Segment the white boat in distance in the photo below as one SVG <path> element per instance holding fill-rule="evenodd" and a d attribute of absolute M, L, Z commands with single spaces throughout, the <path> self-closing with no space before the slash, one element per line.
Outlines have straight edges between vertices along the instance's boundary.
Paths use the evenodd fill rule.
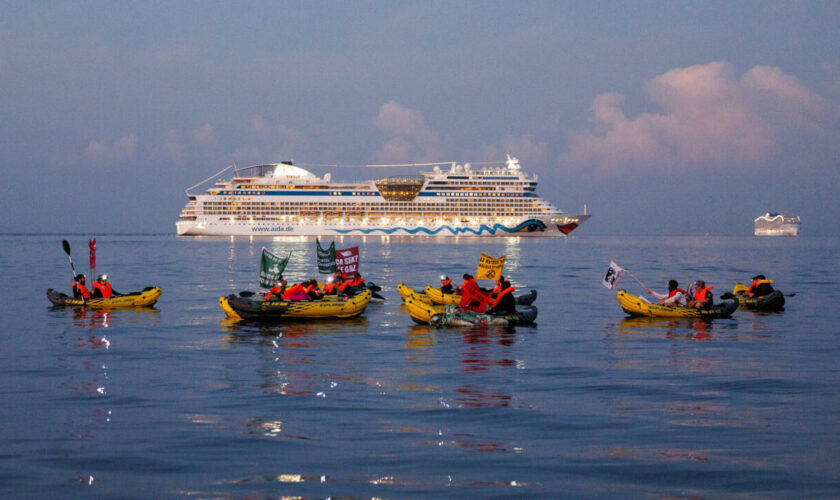
<path fill-rule="evenodd" d="M 754 234 L 757 236 L 799 236 L 800 218 L 797 216 L 785 214 L 768 212 L 764 215 L 760 216 L 754 220 Z"/>
<path fill-rule="evenodd" d="M 176 223 L 177 235 L 394 235 L 443 236 L 566 236 L 591 216 L 586 214 L 572 215 L 563 213 L 536 194 L 537 177 L 522 172 L 517 159 L 508 156 L 506 166 L 474 169 L 470 164 L 459 165 L 454 162 L 446 171 L 435 165 L 432 172 L 387 177 L 365 182 L 332 182 L 329 174 L 319 177 L 289 162 L 253 166 L 234 170 L 234 176 L 228 180 L 220 179 L 204 193 L 192 194 L 190 190 L 204 184 L 208 179 L 186 190 L 188 201 Z M 220 176 L 226 169 L 212 177 Z"/>

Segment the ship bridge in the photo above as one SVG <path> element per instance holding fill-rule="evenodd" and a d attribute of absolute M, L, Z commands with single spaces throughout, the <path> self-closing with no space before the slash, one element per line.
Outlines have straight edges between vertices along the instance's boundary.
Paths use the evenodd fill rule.
<path fill-rule="evenodd" d="M 394 176 L 378 179 L 373 182 L 384 199 L 388 201 L 413 201 L 422 188 L 425 182 L 425 176 L 421 175 L 405 175 L 403 176 Z"/>

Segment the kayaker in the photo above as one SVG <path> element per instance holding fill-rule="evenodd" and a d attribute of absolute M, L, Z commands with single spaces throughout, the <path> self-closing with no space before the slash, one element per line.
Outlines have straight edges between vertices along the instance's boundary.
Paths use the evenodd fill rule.
<path fill-rule="evenodd" d="M 321 292 L 318 287 L 317 281 L 315 279 L 311 279 L 304 283 L 304 290 L 309 296 L 311 300 L 320 300 L 323 294 Z"/>
<path fill-rule="evenodd" d="M 694 287 L 694 291 L 692 299 L 688 301 L 688 307 L 692 307 L 700 309 L 710 309 L 713 305 L 713 297 L 710 291 L 714 288 L 713 286 L 707 287 L 703 280 L 697 280 Z"/>
<path fill-rule="evenodd" d="M 294 285 L 283 291 L 282 296 L 284 300 L 292 302 L 301 301 L 310 301 L 311 299 L 306 292 L 303 284 L 299 283 Z"/>
<path fill-rule="evenodd" d="M 767 280 L 765 276 L 761 274 L 753 277 L 750 285 L 745 294 L 750 297 L 759 297 L 768 295 L 774 291 L 773 287 L 771 286 L 772 280 Z"/>
<path fill-rule="evenodd" d="M 466 273 L 462 276 L 464 280 L 461 286 L 462 293 L 459 307 L 466 308 L 480 312 L 484 310 L 487 297 L 478 285 L 475 279 L 472 275 Z M 473 302 L 478 302 L 479 304 L 477 308 L 474 309 Z"/>
<path fill-rule="evenodd" d="M 70 286 L 73 291 L 74 298 L 82 298 L 87 299 L 91 298 L 90 290 L 87 289 L 85 285 L 86 281 L 86 278 L 84 274 L 77 274 L 74 283 Z"/>
<path fill-rule="evenodd" d="M 336 278 L 335 276 L 330 276 L 327 280 L 324 291 L 324 295 L 339 295 L 339 284 L 336 282 L 340 282 L 340 277 Z"/>
<path fill-rule="evenodd" d="M 497 279 L 496 284 L 494 287 L 492 291 L 493 293 L 497 293 L 501 291 L 503 289 L 503 285 L 505 281 L 504 275 L 500 275 L 498 281 Z"/>
<path fill-rule="evenodd" d="M 101 274 L 93 284 L 92 298 L 110 298 L 122 295 L 112 288 L 111 284 L 109 283 L 107 274 Z"/>
<path fill-rule="evenodd" d="M 440 278 L 441 284 L 440 291 L 445 294 L 453 294 L 457 293 L 454 286 L 452 285 L 452 281 L 449 277 L 445 275 L 441 275 Z"/>
<path fill-rule="evenodd" d="M 505 280 L 499 283 L 500 290 L 498 292 L 494 292 L 495 298 L 491 298 L 490 309 L 486 312 L 489 314 L 513 314 L 517 311 L 515 306 L 516 302 L 513 293 L 516 289 L 510 285 L 510 281 Z"/>
<path fill-rule="evenodd" d="M 265 296 L 263 300 L 266 301 L 282 301 L 285 290 L 287 283 L 281 274 L 278 277 L 274 286 Z"/>
<path fill-rule="evenodd" d="M 686 306 L 687 302 L 687 293 L 684 289 L 678 288 L 678 282 L 675 280 L 669 280 L 668 285 L 668 294 L 660 294 L 655 292 L 650 289 L 646 289 L 647 292 L 659 300 L 659 305 L 674 306 Z"/>
<path fill-rule="evenodd" d="M 366 288 L 365 281 L 362 277 L 360 273 L 356 273 L 355 281 L 354 279 L 351 283 L 351 286 L 360 289 Z"/>

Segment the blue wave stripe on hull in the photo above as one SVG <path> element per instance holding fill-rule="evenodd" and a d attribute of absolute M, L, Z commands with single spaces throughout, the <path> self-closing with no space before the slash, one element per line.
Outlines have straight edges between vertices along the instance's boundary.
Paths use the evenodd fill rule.
<path fill-rule="evenodd" d="M 469 233 L 476 235 L 480 235 L 484 232 L 494 235 L 498 231 L 503 231 L 509 233 L 513 233 L 520 232 L 527 227 L 531 225 L 537 225 L 540 231 L 545 231 L 545 224 L 537 220 L 530 220 L 520 224 L 513 228 L 509 228 L 498 223 L 491 227 L 483 224 L 476 230 L 469 228 L 455 228 L 445 225 L 433 230 L 423 227 L 411 229 L 400 227 L 385 229 L 376 228 L 370 229 L 363 229 L 333 230 L 341 234 L 348 234 L 352 232 L 360 232 L 366 234 L 371 234 L 375 232 L 380 232 L 390 235 L 398 231 L 403 231 L 413 235 L 422 232 L 431 235 L 436 235 L 445 229 L 454 235 Z"/>

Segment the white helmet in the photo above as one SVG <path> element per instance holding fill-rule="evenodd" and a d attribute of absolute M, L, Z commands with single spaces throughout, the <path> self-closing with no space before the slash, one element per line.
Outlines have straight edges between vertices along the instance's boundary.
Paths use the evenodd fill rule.
<path fill-rule="evenodd" d="M 100 274 L 97 279 L 99 281 L 108 281 L 108 278 L 107 274 Z"/>
<path fill-rule="evenodd" d="M 441 281 L 445 281 L 449 279 L 449 277 L 445 275 L 441 275 L 440 278 Z"/>

